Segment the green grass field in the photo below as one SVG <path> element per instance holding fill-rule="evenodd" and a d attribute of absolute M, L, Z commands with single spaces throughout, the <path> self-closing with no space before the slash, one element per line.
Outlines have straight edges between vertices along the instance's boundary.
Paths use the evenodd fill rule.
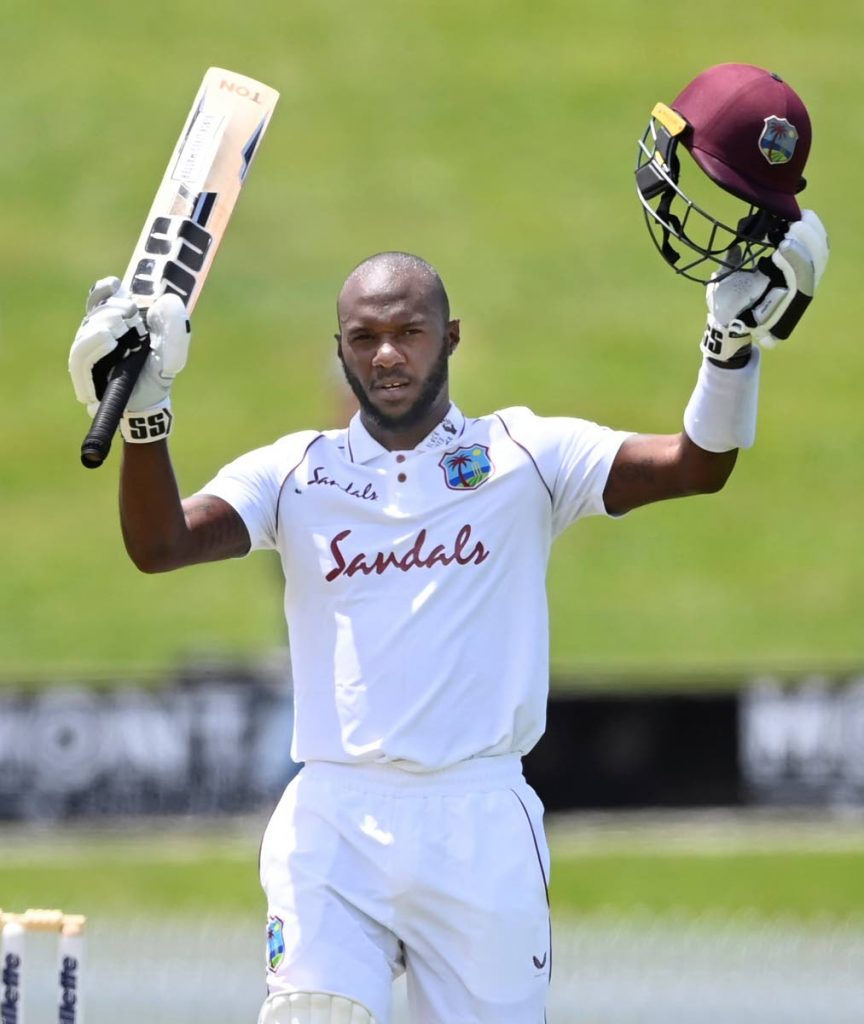
<path fill-rule="evenodd" d="M 820 212 L 832 233 L 833 259 L 819 296 L 795 340 L 765 359 L 759 438 L 723 494 L 641 511 L 619 523 L 587 522 L 559 541 L 550 577 L 554 665 L 572 672 L 729 670 L 854 665 L 864 657 L 864 575 L 859 521 L 863 492 L 858 275 L 864 216 L 858 181 L 864 148 L 859 109 L 864 89 L 864 8 L 850 0 L 770 2 L 735 8 L 734 17 L 695 4 L 604 3 L 426 0 L 405 4 L 265 0 L 252 10 L 217 0 L 203 8 L 158 1 L 132 9 L 97 0 L 84 11 L 52 0 L 36 5 L 14 0 L 4 14 L 0 53 L 11 87 L 0 112 L 4 243 L 0 248 L 0 431 L 2 435 L 0 678 L 9 681 L 157 669 L 197 655 L 253 657 L 283 641 L 276 567 L 265 556 L 155 579 L 139 576 L 123 555 L 116 518 L 116 457 L 98 473 L 81 470 L 76 454 L 87 420 L 73 398 L 64 364 L 89 283 L 107 273 L 122 272 L 201 74 L 211 63 L 232 67 L 276 85 L 283 97 L 195 319 L 192 360 L 176 388 L 175 458 L 183 489 L 190 492 L 235 454 L 292 430 L 335 422 L 331 359 L 334 297 L 345 274 L 361 257 L 383 248 L 413 249 L 439 266 L 463 325 L 463 344 L 453 367 L 453 394 L 469 414 L 520 403 L 648 432 L 677 431 L 696 371 L 705 304 L 698 286 L 675 279 L 651 247 L 633 191 L 635 145 L 656 99 L 670 100 L 703 66 L 731 59 L 768 65 L 788 78 L 808 102 L 815 127 L 806 201 Z"/>
<path fill-rule="evenodd" d="M 846 1024 L 862 1019 L 861 952 L 864 947 L 864 891 L 860 868 L 864 842 L 861 824 L 716 820 L 652 818 L 571 819 L 551 822 L 554 969 L 549 996 L 550 1020 L 616 1024 L 689 1024 L 692 1020 Z M 81 977 L 88 1019 L 103 1024 L 121 1018 L 135 1024 L 153 1019 L 168 1022 L 254 1019 L 261 998 L 261 953 L 265 907 L 256 878 L 257 839 L 263 822 L 220 822 L 190 832 L 190 825 L 161 824 L 158 836 L 139 823 L 132 832 L 0 829 L 0 906 L 50 905 L 88 914 L 86 968 Z M 51 942 L 28 942 L 28 975 L 36 981 L 52 970 L 56 951 Z M 48 1020 L 53 988 L 32 984 L 26 1010 L 35 1019 L 39 995 Z M 412 1019 L 405 1011 L 405 982 L 394 985 L 394 1024 Z"/>
<path fill-rule="evenodd" d="M 864 922 L 864 836 L 860 828 L 841 834 L 827 830 L 814 841 L 812 829 L 796 833 L 794 827 L 778 838 L 775 830 L 753 827 L 734 834 L 731 841 L 707 841 L 693 825 L 669 832 L 643 825 L 620 826 L 612 835 L 589 824 L 563 828 L 553 822 L 549 831 L 553 859 L 551 899 L 555 917 L 603 913 L 733 917 L 745 914 L 767 920 L 789 919 L 801 923 Z M 257 876 L 258 831 L 233 832 L 225 825 L 195 832 L 166 830 L 156 839 L 138 827 L 133 835 L 103 834 L 89 837 L 60 831 L 0 834 L 6 852 L 0 867 L 0 907 L 59 906 L 98 918 L 157 915 L 180 916 L 205 913 L 256 917 L 265 907 Z"/>

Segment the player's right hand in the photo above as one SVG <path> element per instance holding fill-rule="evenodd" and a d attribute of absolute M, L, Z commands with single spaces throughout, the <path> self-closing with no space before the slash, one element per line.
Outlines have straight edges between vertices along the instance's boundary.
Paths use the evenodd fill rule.
<path fill-rule="evenodd" d="M 75 336 L 69 355 L 68 367 L 76 398 L 86 406 L 89 415 L 95 415 L 111 369 L 128 351 L 147 341 L 147 332 L 135 301 L 121 295 L 119 278 L 109 277 L 98 281 L 91 287 L 86 303 L 85 316 Z"/>
<path fill-rule="evenodd" d="M 76 397 L 94 416 L 105 388 L 109 373 L 120 360 L 149 340 L 150 353 L 129 399 L 121 426 L 121 432 L 127 441 L 151 441 L 167 435 L 170 425 L 170 389 L 176 376 L 186 365 L 191 334 L 189 322 L 182 300 L 175 294 L 161 295 L 148 310 L 145 324 L 136 303 L 123 293 L 119 278 L 109 277 L 96 282 L 88 295 L 85 317 L 74 339 L 69 358 L 69 369 Z M 152 417 L 162 421 L 163 430 L 141 429 L 140 425 Z"/>

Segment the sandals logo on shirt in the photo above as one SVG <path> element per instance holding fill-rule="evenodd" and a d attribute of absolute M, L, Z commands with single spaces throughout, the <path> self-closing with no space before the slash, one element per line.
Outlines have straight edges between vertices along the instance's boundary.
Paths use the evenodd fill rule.
<path fill-rule="evenodd" d="M 267 946 L 268 966 L 270 971 L 276 971 L 283 960 L 285 955 L 285 944 L 283 934 L 284 922 L 277 916 L 269 916 L 267 926 Z"/>
<path fill-rule="evenodd" d="M 456 490 L 473 490 L 482 485 L 495 472 L 488 453 L 488 447 L 481 444 L 457 449 L 444 455 L 439 462 L 444 474 L 447 487 Z"/>

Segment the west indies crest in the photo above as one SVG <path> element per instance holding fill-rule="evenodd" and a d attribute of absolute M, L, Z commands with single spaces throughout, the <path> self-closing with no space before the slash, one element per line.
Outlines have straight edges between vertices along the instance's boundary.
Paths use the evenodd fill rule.
<path fill-rule="evenodd" d="M 439 462 L 444 474 L 447 488 L 459 490 L 472 490 L 478 488 L 495 472 L 486 446 L 478 444 L 459 448 L 444 455 Z"/>

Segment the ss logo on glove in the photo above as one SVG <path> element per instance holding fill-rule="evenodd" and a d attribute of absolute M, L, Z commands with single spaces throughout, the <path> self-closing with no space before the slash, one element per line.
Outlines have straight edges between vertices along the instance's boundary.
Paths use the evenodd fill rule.
<path fill-rule="evenodd" d="M 706 326 L 701 345 L 702 349 L 714 356 L 719 356 L 723 352 L 724 342 L 728 339 L 734 341 L 740 339 L 742 345 L 747 343 L 749 332 L 743 323 L 734 321 L 726 328 L 715 324 Z M 741 330 L 736 329 L 740 325 Z"/>
<path fill-rule="evenodd" d="M 133 442 L 139 441 L 148 442 L 163 437 L 169 436 L 173 417 L 169 409 L 164 408 L 150 414 L 137 416 L 133 414 L 127 416 L 126 422 L 128 429 L 124 435 L 126 440 Z"/>

